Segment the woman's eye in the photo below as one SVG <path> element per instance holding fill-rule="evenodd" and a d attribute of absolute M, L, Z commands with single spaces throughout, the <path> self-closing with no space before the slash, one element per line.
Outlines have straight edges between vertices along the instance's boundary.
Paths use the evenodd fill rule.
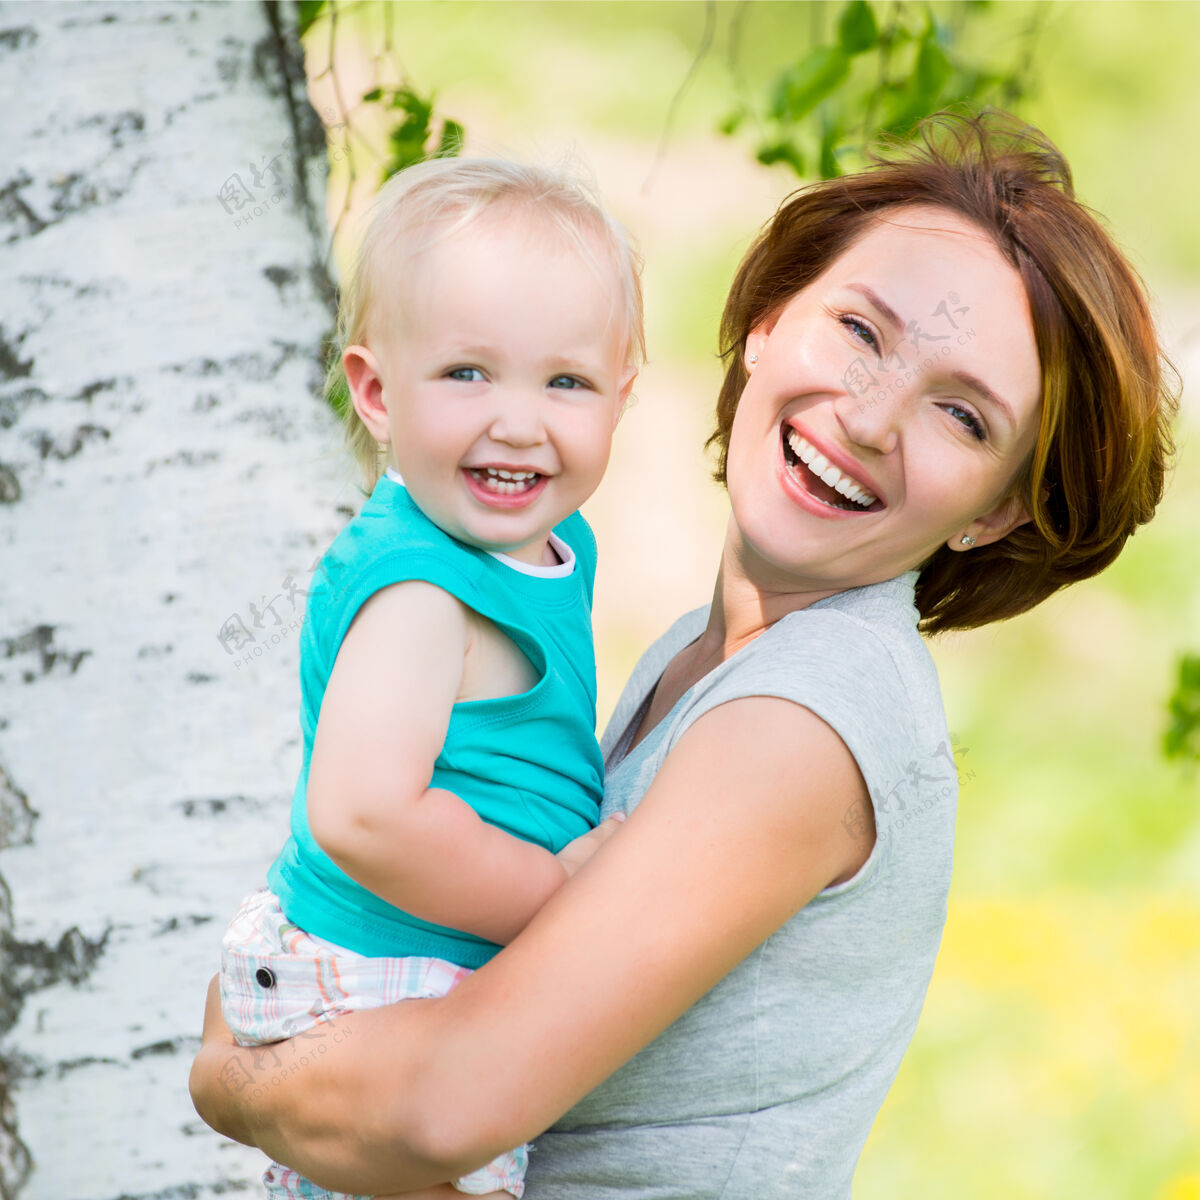
<path fill-rule="evenodd" d="M 851 314 L 841 314 L 838 319 L 841 324 L 852 331 L 856 337 L 863 341 L 877 353 L 881 349 L 872 328 L 859 318 Z"/>
<path fill-rule="evenodd" d="M 446 377 L 455 381 L 468 382 L 478 382 L 484 379 L 483 373 L 478 368 L 467 366 L 453 368 L 446 372 Z"/>
<path fill-rule="evenodd" d="M 945 410 L 956 420 L 966 428 L 977 440 L 982 441 L 986 440 L 986 433 L 982 424 L 976 416 L 967 409 L 957 404 L 945 405 Z"/>
<path fill-rule="evenodd" d="M 559 375 L 550 380 L 548 386 L 561 389 L 584 389 L 590 386 L 587 382 L 577 377 L 566 375 Z"/>

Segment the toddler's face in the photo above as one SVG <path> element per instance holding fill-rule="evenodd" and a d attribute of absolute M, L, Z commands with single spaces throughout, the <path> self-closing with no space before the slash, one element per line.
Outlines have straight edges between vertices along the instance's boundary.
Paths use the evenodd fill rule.
<path fill-rule="evenodd" d="M 536 564 L 554 560 L 546 544 L 549 530 L 591 496 L 606 468 L 614 429 L 635 374 L 627 362 L 627 337 L 613 271 L 589 266 L 564 240 L 512 215 L 486 214 L 465 229 L 414 257 L 400 256 L 404 278 L 377 277 L 382 312 L 372 319 L 370 336 L 381 384 L 392 458 L 415 501 L 430 519 L 459 540 Z"/>

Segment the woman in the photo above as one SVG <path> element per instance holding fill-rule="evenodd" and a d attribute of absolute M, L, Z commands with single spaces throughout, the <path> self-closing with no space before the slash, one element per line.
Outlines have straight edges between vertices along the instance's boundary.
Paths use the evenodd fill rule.
<path fill-rule="evenodd" d="M 1173 403 L 1139 279 L 1090 213 L 1072 198 L 1068 167 L 1045 139 L 1002 118 L 931 121 L 921 152 L 797 192 L 778 212 L 740 266 L 722 320 L 727 369 L 713 437 L 732 510 L 710 609 L 684 616 L 641 660 L 616 710 L 606 740 L 606 812 L 628 811 L 626 826 L 500 955 L 443 1001 L 416 1001 L 335 1021 L 297 1069 L 256 1090 L 227 1087 L 231 1065 L 250 1075 L 262 1064 L 233 1046 L 211 1003 L 192 1083 L 198 1110 L 216 1129 L 260 1147 L 329 1187 L 376 1193 L 425 1187 L 470 1170 L 510 1145 L 535 1138 L 527 1195 L 533 1200 L 595 1200 L 605 1197 L 848 1198 L 856 1160 L 917 1023 L 944 924 L 952 852 L 956 776 L 933 666 L 917 632 L 976 627 L 1017 613 L 1107 565 L 1161 497 Z"/>

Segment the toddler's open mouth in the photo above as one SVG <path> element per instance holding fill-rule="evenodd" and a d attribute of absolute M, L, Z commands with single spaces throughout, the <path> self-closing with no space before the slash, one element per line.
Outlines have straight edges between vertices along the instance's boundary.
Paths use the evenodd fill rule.
<path fill-rule="evenodd" d="M 535 472 L 524 470 L 512 470 L 490 467 L 468 468 L 468 473 L 475 482 L 488 491 L 498 495 L 516 496 L 529 491 L 544 477 Z"/>

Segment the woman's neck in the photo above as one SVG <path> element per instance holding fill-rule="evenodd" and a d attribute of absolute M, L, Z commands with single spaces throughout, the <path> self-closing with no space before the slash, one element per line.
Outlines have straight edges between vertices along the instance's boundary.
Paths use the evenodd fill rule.
<path fill-rule="evenodd" d="M 844 589 L 784 575 L 757 557 L 744 543 L 731 515 L 706 628 L 697 645 L 714 663 L 726 660 L 787 614 L 803 609 Z"/>

